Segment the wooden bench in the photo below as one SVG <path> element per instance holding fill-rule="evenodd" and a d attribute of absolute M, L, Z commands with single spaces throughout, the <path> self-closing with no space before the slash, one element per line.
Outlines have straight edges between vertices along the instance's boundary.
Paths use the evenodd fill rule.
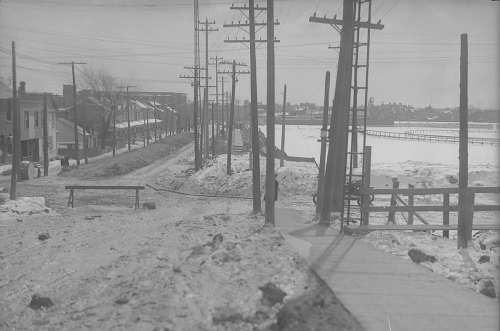
<path fill-rule="evenodd" d="M 348 233 L 379 231 L 386 231 L 395 230 L 399 231 L 403 230 L 424 231 L 434 231 L 438 230 L 451 231 L 458 231 L 458 224 L 450 225 L 428 225 L 424 224 L 420 225 L 410 224 L 399 225 L 395 224 L 390 224 L 386 225 L 361 225 L 357 226 L 345 225 L 344 230 Z M 472 223 L 472 230 L 500 230 L 500 224 L 476 224 Z"/>
<path fill-rule="evenodd" d="M 68 185 L 70 186 L 65 186 L 65 189 L 70 189 L 70 194 L 68 202 L 68 208 L 71 203 L 72 209 L 74 206 L 74 190 L 79 189 L 104 189 L 111 190 L 128 189 L 132 189 L 136 191 L 135 208 L 135 209 L 139 209 L 140 208 L 139 201 L 139 190 L 144 190 L 146 186 L 90 186 L 72 185 Z"/>

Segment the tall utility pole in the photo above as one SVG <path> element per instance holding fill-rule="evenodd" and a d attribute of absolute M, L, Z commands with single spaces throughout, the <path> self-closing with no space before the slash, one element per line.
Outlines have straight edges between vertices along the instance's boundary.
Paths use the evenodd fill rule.
<path fill-rule="evenodd" d="M 283 102 L 282 113 L 282 128 L 281 147 L 281 152 L 282 150 L 280 162 L 280 167 L 284 167 L 285 144 L 285 117 L 286 101 L 286 97 L 287 87 L 285 83 L 284 88 Z"/>
<path fill-rule="evenodd" d="M 44 176 L 48 176 L 49 174 L 48 170 L 49 168 L 49 163 L 48 142 L 48 121 L 47 100 L 47 96 L 45 92 L 44 91 L 43 103 L 44 101 L 43 116 L 43 146 L 44 168 Z"/>
<path fill-rule="evenodd" d="M 255 23 L 256 16 L 255 11 L 259 11 L 258 16 L 268 8 L 262 7 L 254 6 L 254 0 L 249 0 L 249 6 L 236 6 L 232 5 L 229 9 L 237 9 L 249 20 L 244 23 L 239 22 L 236 24 L 224 24 L 223 27 L 236 27 L 241 29 L 248 28 L 250 37 L 249 41 L 245 39 L 225 40 L 223 42 L 232 43 L 250 43 L 250 57 L 251 91 L 251 126 L 251 149 L 250 156 L 251 160 L 253 195 L 253 213 L 261 213 L 260 186 L 260 158 L 259 154 L 260 148 L 259 144 L 258 125 L 257 94 L 257 80 L 256 57 L 256 42 L 263 43 L 267 40 L 256 40 L 256 26 L 260 26 L 260 29 L 268 24 L 264 23 Z M 277 25 L 280 23 L 271 21 L 270 25 Z M 248 10 L 248 16 L 244 11 Z"/>
<path fill-rule="evenodd" d="M 215 137 L 214 120 L 214 105 L 212 101 L 211 105 L 212 115 L 212 157 L 216 156 L 215 155 Z"/>
<path fill-rule="evenodd" d="M 84 154 L 85 164 L 88 164 L 87 149 L 88 146 L 87 145 L 86 133 L 85 124 L 85 96 L 82 100 L 82 122 L 83 140 L 83 144 Z"/>
<path fill-rule="evenodd" d="M 233 130 L 234 116 L 235 104 L 234 106 L 235 96 L 235 86 L 237 79 L 237 75 L 242 74 L 248 74 L 248 71 L 236 71 L 236 66 L 247 66 L 243 63 L 238 63 L 235 61 L 230 62 L 224 61 L 220 64 L 232 64 L 232 71 L 219 71 L 219 73 L 230 74 L 232 77 L 232 88 L 231 103 L 231 107 L 228 128 L 228 142 L 227 165 L 227 174 L 231 176 L 231 162 L 232 140 Z"/>
<path fill-rule="evenodd" d="M 266 158 L 266 188 L 265 211 L 265 223 L 270 225 L 275 226 L 275 173 L 274 169 L 275 165 L 275 60 L 274 45 L 275 41 L 274 34 L 274 0 L 267 0 L 267 85 L 267 144 L 266 149 L 267 153 Z"/>
<path fill-rule="evenodd" d="M 10 200 L 16 200 L 17 196 L 16 190 L 18 175 L 20 164 L 20 143 L 19 116 L 18 98 L 17 91 L 16 68 L 16 62 L 15 43 L 16 42 L 12 41 L 12 67 L 13 91 L 13 97 L 12 108 L 13 118 L 12 122 L 13 128 L 13 147 L 12 166 L 11 177 Z"/>
<path fill-rule="evenodd" d="M 210 32 L 214 31 L 218 31 L 218 28 L 216 29 L 209 28 L 209 25 L 216 23 L 214 22 L 208 22 L 207 17 L 205 23 L 199 23 L 205 25 L 205 28 L 199 28 L 198 26 L 198 31 L 205 32 L 205 45 L 206 49 L 205 58 L 205 69 L 206 71 L 205 80 L 204 99 L 205 101 L 203 106 L 204 118 L 205 119 L 203 124 L 204 126 L 205 137 L 204 138 L 205 143 L 204 148 L 204 152 L 205 158 L 208 158 L 209 153 L 208 146 L 209 146 L 208 141 L 209 136 L 208 116 L 208 68 L 209 64 L 208 59 L 208 36 Z"/>
<path fill-rule="evenodd" d="M 116 102 L 115 104 L 112 100 L 112 106 L 111 104 L 113 115 L 113 156 L 115 156 L 116 150 Z"/>
<path fill-rule="evenodd" d="M 180 75 L 179 78 L 184 78 L 192 80 L 191 84 L 194 88 L 193 114 L 194 137 L 195 157 L 195 171 L 200 170 L 201 166 L 201 161 L 200 140 L 198 128 L 198 109 L 201 109 L 200 104 L 199 87 L 200 89 L 200 79 L 205 78 L 199 74 L 200 70 L 204 70 L 199 65 L 192 66 L 186 66 L 183 68 L 188 69 L 193 71 L 193 76 L 185 75 Z M 199 63 L 199 59 L 195 54 L 195 62 L 198 61 Z M 195 35 L 199 32 L 195 29 Z M 166 125 L 166 133 L 168 132 L 168 128 Z M 197 47 L 195 43 L 195 48 Z"/>
<path fill-rule="evenodd" d="M 330 79 L 330 73 L 331 72 L 327 71 L 325 77 L 325 93 L 324 97 L 323 120 L 323 125 L 321 131 L 321 148 L 320 161 L 318 181 L 317 198 L 316 205 L 316 216 L 321 212 L 322 204 L 322 200 L 324 184 L 324 175 L 325 165 L 326 151 L 327 141 L 328 111 L 329 101 Z"/>
<path fill-rule="evenodd" d="M 459 144 L 459 197 L 458 226 L 458 249 L 463 248 L 467 248 L 467 241 L 473 239 L 470 237 L 472 230 L 468 228 L 467 223 L 473 224 L 471 219 L 468 223 L 467 218 L 470 217 L 468 207 L 468 159 L 468 34 L 462 34 L 461 37 L 460 74 L 460 97 L 459 112 L 460 120 L 459 133 L 460 137 Z"/>
<path fill-rule="evenodd" d="M 73 103 L 74 125 L 75 147 L 75 156 L 77 163 L 77 165 L 80 165 L 79 149 L 78 136 L 77 124 L 77 120 L 76 99 L 77 101 L 76 94 L 76 85 L 74 67 L 75 64 L 86 64 L 88 63 L 80 62 L 76 62 L 72 61 L 73 62 L 61 62 L 58 64 L 71 64 L 72 68 L 73 91 Z"/>
<path fill-rule="evenodd" d="M 129 88 L 132 87 L 137 87 L 135 86 L 128 85 L 126 86 L 120 86 L 117 88 L 126 88 L 127 102 L 126 106 L 127 108 L 127 113 L 128 131 L 128 151 L 132 150 L 131 149 L 131 139 L 130 120 L 130 109 L 129 92 Z"/>
<path fill-rule="evenodd" d="M 329 137 L 329 147 L 327 171 L 333 171 L 333 183 L 325 179 L 326 186 L 322 197 L 324 201 L 323 208 L 328 210 L 322 211 L 320 221 L 325 223 L 330 219 L 325 216 L 333 210 L 341 212 L 343 218 L 344 206 L 344 188 L 346 181 L 346 167 L 347 155 L 350 154 L 349 183 L 353 175 L 351 170 L 357 167 L 357 156 L 365 152 L 358 153 L 357 140 L 357 124 L 358 112 L 364 111 L 366 126 L 369 55 L 370 33 L 371 29 L 383 30 L 384 25 L 371 22 L 371 0 L 344 0 L 344 12 L 342 21 L 336 18 L 316 17 L 316 13 L 308 20 L 311 22 L 328 24 L 341 33 L 341 42 L 337 80 L 334 99 Z M 363 89 L 365 94 L 364 110 L 357 107 L 358 89 Z M 349 135 L 348 129 L 350 113 L 352 114 L 351 149 L 349 154 L 347 142 Z M 358 72 L 361 68 L 365 70 L 365 86 L 358 86 Z M 368 21 L 361 21 L 361 5 L 368 4 Z M 366 64 L 359 64 L 360 47 L 366 47 Z M 368 29 L 366 42 L 360 42 L 361 29 Z M 351 113 L 350 111 L 351 87 L 354 95 L 353 108 Z M 334 190 L 333 197 L 328 198 L 324 195 L 330 190 Z M 366 142 L 366 133 L 363 129 L 363 147 Z M 350 86 L 352 77 L 354 71 L 354 86 Z M 357 8 L 358 17 L 355 21 L 355 8 Z M 343 26 L 342 32 L 337 26 Z M 356 52 L 353 60 L 353 48 Z M 356 32 L 356 41 L 353 40 Z M 347 214 L 349 217 L 349 204 Z"/>
<path fill-rule="evenodd" d="M 336 207 L 334 211 L 343 211 L 343 192 L 345 184 L 343 181 L 340 188 L 341 192 L 340 197 L 334 193 L 334 177 L 340 175 L 345 179 L 345 174 L 344 167 L 341 163 L 345 158 L 347 143 L 345 140 L 348 124 L 349 93 L 350 85 L 350 77 L 352 61 L 352 47 L 354 32 L 353 24 L 354 16 L 354 7 L 353 0 L 343 0 L 343 25 L 341 35 L 341 43 L 338 64 L 338 69 L 330 128 L 329 147 L 325 175 L 325 185 L 323 191 L 322 208 L 320 218 L 321 223 L 328 223 L 332 207 Z M 331 205 L 335 196 L 335 206 Z"/>
<path fill-rule="evenodd" d="M 223 58 L 221 58 L 216 55 L 215 59 L 216 73 L 216 86 L 215 84 L 216 90 L 216 95 L 215 93 L 216 99 L 216 111 L 217 131 L 216 133 L 217 137 L 217 141 L 219 137 L 219 133 L 220 129 L 219 130 L 220 124 L 220 111 L 219 102 L 218 81 L 219 83 L 218 74 L 218 68 L 219 60 L 223 60 Z M 210 58 L 213 59 L 215 58 Z"/>

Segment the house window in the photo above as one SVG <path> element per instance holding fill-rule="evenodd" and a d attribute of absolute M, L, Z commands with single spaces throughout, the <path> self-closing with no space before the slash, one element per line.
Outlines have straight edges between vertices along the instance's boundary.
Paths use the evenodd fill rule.
<path fill-rule="evenodd" d="M 29 111 L 25 111 L 24 114 L 24 116 L 25 128 L 29 128 Z"/>
<path fill-rule="evenodd" d="M 11 102 L 12 101 L 8 100 L 6 102 L 6 107 L 7 111 L 6 118 L 7 122 L 11 122 L 12 120 L 12 113 Z"/>
<path fill-rule="evenodd" d="M 38 128 L 39 126 L 39 112 L 37 111 L 34 112 L 34 117 L 35 127 Z"/>
<path fill-rule="evenodd" d="M 56 124 L 56 118 L 55 113 L 52 113 L 52 128 L 55 128 Z"/>

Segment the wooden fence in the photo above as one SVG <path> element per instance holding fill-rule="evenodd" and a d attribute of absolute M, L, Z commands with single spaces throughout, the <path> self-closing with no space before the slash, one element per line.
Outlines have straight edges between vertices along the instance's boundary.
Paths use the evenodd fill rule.
<path fill-rule="evenodd" d="M 459 143 L 460 138 L 457 136 L 452 136 L 430 135 L 413 133 L 410 131 L 401 133 L 397 132 L 388 132 L 371 130 L 367 130 L 365 134 L 369 135 L 395 139 L 415 140 L 422 141 L 432 141 L 450 143 Z M 500 145 L 500 139 L 488 138 L 479 138 L 469 137 L 467 141 L 471 144 L 479 144 Z"/>
<path fill-rule="evenodd" d="M 361 196 L 380 195 L 401 195 L 408 196 L 408 203 L 401 206 L 370 206 L 364 205 L 359 208 L 362 215 L 362 224 L 359 226 L 346 226 L 345 230 L 349 232 L 358 232 L 382 230 L 443 230 L 443 235 L 448 237 L 450 230 L 458 230 L 458 237 L 465 236 L 469 241 L 472 237 L 472 230 L 500 229 L 500 224 L 474 224 L 473 219 L 473 213 L 483 211 L 500 211 L 500 205 L 477 205 L 474 203 L 475 199 L 475 194 L 480 193 L 500 194 L 500 187 L 471 187 L 467 189 L 468 201 L 468 206 L 450 205 L 450 194 L 459 194 L 459 188 L 412 188 L 402 189 L 398 188 L 388 189 L 371 189 L 366 188 L 360 189 Z M 408 220 L 406 225 L 369 225 L 369 217 L 371 212 L 404 212 L 408 213 Z M 442 225 L 434 225 L 430 224 L 418 225 L 413 225 L 414 215 L 423 220 L 417 213 L 422 211 L 443 212 Z M 443 194 L 443 205 L 432 205 L 418 206 L 414 205 L 414 196 L 419 195 L 435 195 L 438 194 Z M 466 223 L 463 227 L 466 231 L 461 231 L 460 224 L 449 225 L 449 213 L 459 211 L 460 207 L 467 212 Z"/>

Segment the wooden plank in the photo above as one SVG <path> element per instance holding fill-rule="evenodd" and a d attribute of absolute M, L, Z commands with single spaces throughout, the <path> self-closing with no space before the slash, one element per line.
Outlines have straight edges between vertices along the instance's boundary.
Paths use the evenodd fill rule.
<path fill-rule="evenodd" d="M 413 231 L 434 231 L 439 230 L 454 231 L 458 231 L 458 225 L 455 224 L 446 226 L 442 225 L 402 225 L 360 225 L 358 226 L 350 225 L 345 228 L 353 232 L 380 231 L 388 231 L 392 230 L 399 231 L 406 231 L 404 230 Z M 500 224 L 472 224 L 472 230 L 500 230 Z"/>
<path fill-rule="evenodd" d="M 459 194 L 459 188 L 418 188 L 380 189 L 371 189 L 363 188 L 359 190 L 361 195 L 370 195 L 374 194 L 379 195 L 390 195 L 394 194 L 411 195 L 419 195 L 442 194 Z M 491 193 L 496 194 L 500 193 L 500 187 L 475 187 L 475 193 Z"/>
<path fill-rule="evenodd" d="M 64 189 L 132 189 L 141 190 L 145 189 L 145 186 L 89 186 L 73 185 L 69 185 L 64 187 L 66 188 Z"/>
<path fill-rule="evenodd" d="M 457 211 L 459 207 L 455 206 L 451 206 L 447 207 L 443 206 L 395 206 L 397 207 L 382 206 L 364 207 L 360 207 L 361 212 L 404 212 L 433 211 L 437 212 L 450 211 Z"/>

